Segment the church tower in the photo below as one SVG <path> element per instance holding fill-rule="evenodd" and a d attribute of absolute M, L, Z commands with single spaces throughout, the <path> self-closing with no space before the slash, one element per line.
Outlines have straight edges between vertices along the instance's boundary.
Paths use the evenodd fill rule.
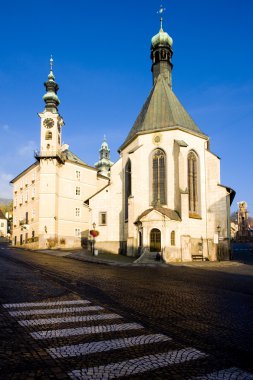
<path fill-rule="evenodd" d="M 45 108 L 43 112 L 39 114 L 41 121 L 41 138 L 40 151 L 36 158 L 38 159 L 46 157 L 50 158 L 56 158 L 60 159 L 60 150 L 62 141 L 61 132 L 62 127 L 64 124 L 64 122 L 58 111 L 58 107 L 60 103 L 57 93 L 59 89 L 59 85 L 55 82 L 55 78 L 53 72 L 53 59 L 51 56 L 50 63 L 50 71 L 48 76 L 48 80 L 44 84 L 46 91 L 45 95 L 43 97 L 45 104 Z"/>
<path fill-rule="evenodd" d="M 172 87 L 172 79 L 171 77 L 173 65 L 171 61 L 173 53 L 172 48 L 173 41 L 171 37 L 170 37 L 168 33 L 164 32 L 163 27 L 163 19 L 161 16 L 160 23 L 160 29 L 159 33 L 154 36 L 151 41 L 151 59 L 153 63 L 151 70 L 153 74 L 153 84 L 155 84 L 159 75 L 162 74 L 165 78 L 170 87 Z M 160 13 L 164 10 L 161 8 Z"/>
<path fill-rule="evenodd" d="M 58 111 L 58 108 L 60 101 L 57 94 L 59 87 L 55 80 L 55 77 L 53 71 L 53 59 L 51 56 L 50 63 L 50 70 L 47 81 L 44 84 L 46 92 L 43 98 L 45 105 L 44 111 L 38 114 L 41 120 L 41 132 L 40 151 L 35 153 L 35 157 L 39 162 L 40 167 L 39 200 L 39 245 L 42 247 L 47 247 L 50 241 L 57 241 L 57 237 L 59 232 L 59 222 L 57 216 L 59 213 L 59 193 L 60 189 L 59 178 L 60 169 L 65 163 L 65 157 L 62 151 L 62 139 L 61 135 L 64 122 Z"/>
<path fill-rule="evenodd" d="M 98 172 L 103 175 L 108 176 L 110 175 L 110 168 L 113 164 L 112 160 L 111 162 L 110 159 L 110 151 L 109 146 L 106 140 L 106 139 L 105 135 L 99 152 L 99 154 L 100 158 L 98 162 L 93 165 L 98 169 Z"/>

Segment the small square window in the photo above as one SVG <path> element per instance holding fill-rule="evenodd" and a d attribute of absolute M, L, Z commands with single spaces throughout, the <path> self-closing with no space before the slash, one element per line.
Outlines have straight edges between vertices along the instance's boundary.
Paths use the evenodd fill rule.
<path fill-rule="evenodd" d="M 107 213 L 105 212 L 100 212 L 99 217 L 99 224 L 102 225 L 107 225 Z"/>
<path fill-rule="evenodd" d="M 80 217 L 80 208 L 76 208 L 75 211 L 75 215 L 78 217 Z"/>
<path fill-rule="evenodd" d="M 76 179 L 80 179 L 81 174 L 80 171 L 76 171 Z"/>
<path fill-rule="evenodd" d="M 75 231 L 75 237 L 80 237 L 81 235 L 81 229 L 80 228 L 76 228 Z"/>
<path fill-rule="evenodd" d="M 76 195 L 80 195 L 80 187 L 78 185 L 76 188 Z"/>

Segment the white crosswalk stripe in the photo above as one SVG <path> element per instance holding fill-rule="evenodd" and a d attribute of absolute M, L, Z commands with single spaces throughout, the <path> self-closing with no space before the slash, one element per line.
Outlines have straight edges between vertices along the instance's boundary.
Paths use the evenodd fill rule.
<path fill-rule="evenodd" d="M 120 324 L 92 326 L 87 327 L 67 329 L 53 330 L 48 330 L 35 332 L 29 334 L 35 339 L 48 339 L 61 337 L 65 337 L 81 335 L 94 334 L 103 333 L 107 333 L 119 331 L 134 330 L 142 329 L 144 327 L 139 324 L 135 323 L 126 323 L 124 324 Z"/>
<path fill-rule="evenodd" d="M 192 348 L 187 348 L 179 350 L 172 351 L 165 353 L 161 353 L 154 355 L 149 355 L 134 359 L 126 361 L 113 363 L 108 365 L 95 367 L 79 370 L 75 370 L 69 373 L 71 379 L 85 380 L 112 379 L 146 372 L 152 370 L 168 366 L 172 364 L 177 364 L 192 360 L 194 360 L 205 357 L 206 355 L 199 351 Z"/>
<path fill-rule="evenodd" d="M 73 300 L 71 301 L 64 301 L 44 302 L 35 302 L 25 303 L 7 304 L 3 304 L 3 307 L 6 308 L 12 308 L 19 309 L 17 308 L 36 307 L 46 307 L 55 306 L 72 305 L 89 304 L 92 302 L 85 300 Z"/>
<path fill-rule="evenodd" d="M 69 308 L 45 309 L 37 309 L 18 311 L 10 311 L 9 314 L 16 317 L 19 316 L 39 315 L 57 314 L 74 313 L 78 312 L 82 312 L 89 311 L 90 309 L 89 305 L 88 307 L 75 307 Z M 104 308 L 100 307 L 100 311 L 101 310 Z"/>
<path fill-rule="evenodd" d="M 101 320 L 118 319 L 122 318 L 123 317 L 117 314 L 98 314 L 94 315 L 90 315 L 70 317 L 56 318 L 43 319 L 27 320 L 22 320 L 17 322 L 22 326 L 30 326 L 47 325 L 61 323 L 67 323 L 82 322 L 97 321 Z M 101 310 L 101 308 L 96 307 L 94 306 L 89 308 L 95 311 L 96 310 Z"/>
<path fill-rule="evenodd" d="M 97 324 L 101 321 L 110 321 L 123 318 L 119 315 L 114 313 L 106 313 L 103 307 L 92 305 L 90 301 L 86 300 L 69 300 L 65 301 L 11 303 L 2 305 L 8 312 L 12 316 L 17 318 L 17 321 L 21 326 L 29 328 L 31 336 L 37 340 L 44 340 L 46 346 L 48 344 L 47 340 L 61 338 L 70 338 L 77 336 L 78 344 L 69 344 L 64 346 L 48 347 L 44 347 L 53 359 L 61 360 L 93 354 L 97 354 L 99 358 L 99 353 L 108 352 L 115 350 L 119 351 L 127 348 L 141 346 L 144 351 L 153 345 L 173 341 L 168 336 L 161 334 L 145 334 L 132 336 L 122 337 L 122 333 L 142 330 L 144 327 L 137 323 L 131 323 Z M 169 350 L 149 355 L 142 356 L 127 360 L 111 363 L 104 365 L 99 365 L 99 359 L 97 366 L 75 369 L 71 369 L 68 374 L 71 379 L 82 380 L 82 379 L 93 380 L 101 379 L 106 380 L 133 375 L 145 374 L 145 372 L 168 367 L 168 374 L 172 365 L 207 358 L 208 355 L 193 348 L 183 348 L 176 350 Z M 253 374 L 244 371 L 239 368 L 231 367 L 231 368 L 219 370 L 189 379 L 190 380 L 253 380 Z M 37 330 L 38 326 L 59 324 L 74 323 L 73 328 L 58 329 L 42 330 Z M 102 334 L 96 341 L 92 340 L 87 342 L 87 336 L 91 335 L 108 333 L 116 335 L 117 332 L 121 334 L 120 338 L 116 338 L 103 340 Z M 85 336 L 85 342 L 80 342 L 81 336 Z M 80 325 L 86 323 L 90 324 L 88 326 Z M 29 319 L 20 319 L 27 316 Z M 159 346 L 155 346 L 157 351 Z M 79 326 L 75 327 L 78 322 Z"/>
<path fill-rule="evenodd" d="M 96 353 L 103 352 L 120 349 L 128 347 L 158 343 L 159 342 L 164 342 L 172 339 L 164 335 L 158 334 L 153 335 L 146 335 L 136 336 L 129 338 L 118 339 L 103 341 L 91 342 L 83 344 L 74 345 L 70 345 L 61 347 L 46 349 L 53 358 L 71 357 L 91 354 L 92 353 Z"/>

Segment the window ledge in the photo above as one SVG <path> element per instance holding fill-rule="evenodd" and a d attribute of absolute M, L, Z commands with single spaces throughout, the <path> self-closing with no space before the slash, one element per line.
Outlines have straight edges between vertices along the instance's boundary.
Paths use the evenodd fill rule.
<path fill-rule="evenodd" d="M 191 213 L 190 211 L 189 216 L 189 218 L 196 219 L 197 219 L 201 220 L 202 218 L 199 214 L 195 213 Z"/>

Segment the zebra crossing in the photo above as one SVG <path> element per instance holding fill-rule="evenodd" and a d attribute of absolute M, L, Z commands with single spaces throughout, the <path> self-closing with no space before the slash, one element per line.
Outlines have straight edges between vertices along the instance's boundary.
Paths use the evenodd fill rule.
<path fill-rule="evenodd" d="M 208 367 L 206 363 L 213 360 L 207 354 L 192 347 L 181 347 L 169 337 L 163 334 L 155 334 L 147 330 L 141 324 L 127 321 L 119 314 L 110 312 L 103 307 L 92 304 L 90 300 L 76 299 L 44 302 L 30 302 L 2 304 L 11 317 L 15 318 L 18 324 L 24 328 L 34 340 L 39 341 L 52 359 L 64 361 L 67 373 L 70 379 L 83 380 L 114 379 L 129 376 L 143 375 L 143 378 L 154 371 L 159 370 L 168 375 L 172 367 L 179 365 L 182 370 L 182 379 L 191 380 L 231 380 L 235 379 L 248 380 L 253 380 L 253 374 L 235 367 L 227 368 L 215 368 L 215 365 Z M 200 374 L 194 377 L 190 377 L 187 369 L 184 374 L 184 365 L 191 364 L 192 368 L 196 362 L 200 363 L 206 361 Z M 89 359 L 93 354 L 92 367 Z M 79 360 L 75 362 L 75 358 L 82 358 Z"/>

